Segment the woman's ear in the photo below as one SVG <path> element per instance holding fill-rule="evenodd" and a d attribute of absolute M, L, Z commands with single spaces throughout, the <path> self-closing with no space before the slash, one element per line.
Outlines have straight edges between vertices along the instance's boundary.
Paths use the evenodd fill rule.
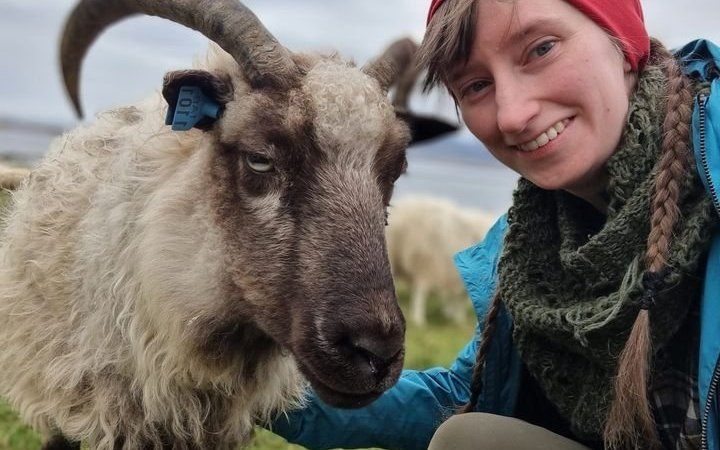
<path fill-rule="evenodd" d="M 630 63 L 626 59 L 623 66 L 624 72 L 624 76 L 628 97 L 630 97 L 634 91 L 636 87 L 638 79 L 638 72 L 632 70 Z"/>

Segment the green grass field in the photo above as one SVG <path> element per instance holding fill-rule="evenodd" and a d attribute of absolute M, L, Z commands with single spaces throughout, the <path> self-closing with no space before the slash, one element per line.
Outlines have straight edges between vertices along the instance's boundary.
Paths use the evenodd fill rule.
<path fill-rule="evenodd" d="M 439 316 L 439 299 L 431 298 L 429 302 L 429 323 L 427 327 L 419 328 L 408 325 L 406 336 L 406 356 L 405 367 L 419 369 L 437 366 L 446 366 L 452 361 L 459 350 L 465 345 L 472 335 L 474 324 L 468 311 L 468 322 L 460 326 L 446 322 Z M 36 450 L 40 448 L 40 440 L 34 432 L 20 423 L 14 411 L 4 402 L 0 399 L 0 450 Z M 262 429 L 258 429 L 256 438 L 248 448 L 254 450 L 301 450 L 305 447 L 289 444 L 285 440 Z M 405 306 L 407 299 L 407 292 L 403 286 L 399 286 L 401 306 Z"/>

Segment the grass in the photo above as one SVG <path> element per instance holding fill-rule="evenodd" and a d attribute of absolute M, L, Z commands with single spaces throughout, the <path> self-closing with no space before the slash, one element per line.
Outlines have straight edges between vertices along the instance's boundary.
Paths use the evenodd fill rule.
<path fill-rule="evenodd" d="M 458 351 L 465 345 L 472 335 L 474 324 L 469 315 L 467 323 L 459 325 L 445 321 L 440 315 L 440 299 L 431 297 L 428 302 L 429 310 L 429 325 L 422 328 L 415 327 L 409 324 L 406 335 L 406 357 L 405 368 L 421 369 L 438 366 L 447 366 L 453 361 Z M 21 424 L 13 410 L 4 402 L 0 399 L 0 450 L 36 450 L 40 448 L 40 439 L 32 430 Z M 282 438 L 262 429 L 258 429 L 257 436 L 248 448 L 252 450 L 303 450 L 304 447 L 290 444 Z M 405 309 L 407 302 L 407 288 L 400 283 L 398 290 L 401 306 Z"/>
<path fill-rule="evenodd" d="M 27 427 L 23 425 L 18 421 L 17 416 L 6 403 L 0 401 L 0 449 L 5 450 L 35 450 L 40 448 L 40 440 L 36 434 Z"/>

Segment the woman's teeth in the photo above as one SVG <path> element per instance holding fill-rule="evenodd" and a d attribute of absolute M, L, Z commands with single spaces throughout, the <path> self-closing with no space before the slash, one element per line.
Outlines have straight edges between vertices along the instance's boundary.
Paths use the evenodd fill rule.
<path fill-rule="evenodd" d="M 558 122 L 552 126 L 533 140 L 516 146 L 521 150 L 526 152 L 530 152 L 542 147 L 559 136 L 564 131 L 567 120 L 563 120 Z"/>

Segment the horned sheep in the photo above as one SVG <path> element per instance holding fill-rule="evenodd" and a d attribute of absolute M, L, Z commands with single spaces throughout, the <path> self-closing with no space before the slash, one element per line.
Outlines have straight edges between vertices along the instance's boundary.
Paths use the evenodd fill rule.
<path fill-rule="evenodd" d="M 44 448 L 78 448 L 81 440 L 94 449 L 230 449 L 249 440 L 254 425 L 299 403 L 308 383 L 322 400 L 335 406 L 356 407 L 369 403 L 397 381 L 403 361 L 404 320 L 397 304 L 384 238 L 385 213 L 395 181 L 404 169 L 409 129 L 396 115 L 386 93 L 394 77 L 408 61 L 415 47 L 404 41 L 391 46 L 385 54 L 360 69 L 336 56 L 295 54 L 281 46 L 245 6 L 233 0 L 81 0 L 66 24 L 61 51 L 66 86 L 78 111 L 79 66 L 89 46 L 105 27 L 133 13 L 156 15 L 198 30 L 217 44 L 201 67 L 167 74 L 162 93 L 136 105 L 102 113 L 92 125 L 80 127 L 58 139 L 15 195 L 2 235 L 0 254 L 0 391 L 32 426 L 53 439 Z M 182 91 L 189 86 L 198 89 L 185 106 L 208 113 L 187 132 L 172 132 L 164 123 L 165 110 L 182 107 Z M 210 108 L 195 103 L 208 100 Z"/>
<path fill-rule="evenodd" d="M 455 253 L 481 240 L 496 218 L 490 213 L 460 206 L 450 200 L 440 197 L 416 195 L 409 195 L 394 201 L 390 209 L 386 235 L 391 268 L 396 279 L 405 281 L 410 286 L 410 301 L 407 313 L 410 321 L 421 326 L 426 324 L 428 296 L 433 293 L 442 297 L 442 310 L 445 316 L 456 322 L 463 322 L 469 304 L 464 285 L 453 263 L 453 258 Z"/>

